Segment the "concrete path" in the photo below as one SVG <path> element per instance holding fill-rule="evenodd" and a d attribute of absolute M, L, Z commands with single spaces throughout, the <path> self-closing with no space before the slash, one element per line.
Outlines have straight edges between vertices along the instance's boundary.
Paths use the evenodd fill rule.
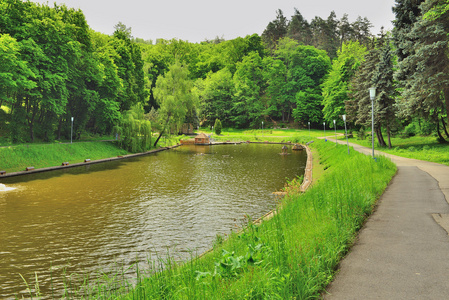
<path fill-rule="evenodd" d="M 360 232 L 354 245 L 347 256 L 341 261 L 339 273 L 327 289 L 327 294 L 322 296 L 326 299 L 449 299 L 449 203 L 449 166 L 394 156 L 376 151 L 376 155 L 380 154 L 391 158 L 398 167 L 398 172 L 380 199 L 376 210 Z M 371 156 L 372 150 L 355 144 L 350 144 L 356 150 Z"/>

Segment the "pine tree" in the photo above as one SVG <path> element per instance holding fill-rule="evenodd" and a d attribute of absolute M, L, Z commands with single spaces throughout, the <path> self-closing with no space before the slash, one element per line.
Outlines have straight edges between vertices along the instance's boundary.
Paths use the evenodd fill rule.
<path fill-rule="evenodd" d="M 384 44 L 379 51 L 379 61 L 372 79 L 377 91 L 377 95 L 376 99 L 377 105 L 377 110 L 376 112 L 379 120 L 386 129 L 388 140 L 388 146 L 391 150 L 391 131 L 396 119 L 395 93 L 395 87 L 393 81 L 393 71 L 392 52 L 390 44 L 387 40 Z"/>
<path fill-rule="evenodd" d="M 400 100 L 399 108 L 402 116 L 407 116 L 418 115 L 434 121 L 438 124 L 442 115 L 446 114 L 449 121 L 449 82 L 449 58 L 448 54 L 449 50 L 449 11 L 446 11 L 436 18 L 425 17 L 425 13 L 430 12 L 436 7 L 441 4 L 441 0 L 427 0 L 421 6 L 423 14 L 417 20 L 409 33 L 405 37 L 410 43 L 405 44 L 405 52 L 410 54 L 400 62 L 395 77 L 400 80 L 403 88 Z M 406 69 L 408 77 L 403 76 Z M 444 139 L 437 130 L 441 140 Z"/>
<path fill-rule="evenodd" d="M 295 7 L 295 12 L 290 21 L 288 28 L 287 36 L 294 40 L 303 45 L 310 45 L 312 41 L 312 32 L 309 24 L 299 11 Z"/>
<path fill-rule="evenodd" d="M 278 9 L 276 12 L 276 19 L 269 23 L 263 33 L 262 38 L 265 43 L 269 49 L 274 49 L 276 46 L 279 40 L 287 35 L 288 21 L 286 17 L 284 17 L 282 10 Z"/>
<path fill-rule="evenodd" d="M 377 45 L 369 51 L 357 72 L 351 82 L 349 96 L 350 100 L 345 102 L 345 108 L 348 114 L 348 119 L 366 127 L 370 126 L 372 121 L 372 106 L 368 91 L 369 87 L 375 87 L 377 92 L 376 98 L 374 101 L 374 126 L 378 141 L 380 146 L 386 146 L 382 131 L 382 127 L 386 128 L 388 139 L 388 145 L 391 149 L 391 130 L 395 121 L 395 114 L 394 97 L 395 89 L 393 83 L 393 66 L 391 56 L 391 48 L 388 42 L 383 35 L 377 41 Z"/>

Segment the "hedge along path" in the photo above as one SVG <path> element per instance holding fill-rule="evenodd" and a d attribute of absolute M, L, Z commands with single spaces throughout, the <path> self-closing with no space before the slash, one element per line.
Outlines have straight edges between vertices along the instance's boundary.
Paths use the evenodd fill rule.
<path fill-rule="evenodd" d="M 360 232 L 354 245 L 349 253 L 341 262 L 338 274 L 327 289 L 326 299 L 449 299 L 449 282 L 446 278 L 449 274 L 449 204 L 449 166 L 396 156 L 377 151 L 374 155 L 383 155 L 391 159 L 398 167 L 398 172 L 380 199 L 376 209 Z M 350 143 L 354 150 L 372 156 L 372 149 Z"/>

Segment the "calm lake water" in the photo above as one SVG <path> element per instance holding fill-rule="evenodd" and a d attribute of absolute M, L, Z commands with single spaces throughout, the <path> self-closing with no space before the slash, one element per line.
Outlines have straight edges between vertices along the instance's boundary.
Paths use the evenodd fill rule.
<path fill-rule="evenodd" d="M 212 246 L 217 234 L 226 234 L 242 224 L 245 213 L 255 220 L 275 207 L 275 199 L 271 193 L 282 188 L 287 180 L 303 175 L 306 161 L 306 151 L 289 151 L 290 155 L 280 155 L 281 145 L 242 144 L 215 146 L 187 146 L 142 157 L 18 177 L 1 179 L 1 183 L 17 189 L 0 193 L 0 299 L 13 299 L 15 295 L 27 297 L 26 288 L 20 273 L 32 287 L 37 273 L 41 291 L 48 296 L 50 288 L 57 291 L 62 288 L 62 277 L 72 274 L 97 274 L 99 270 L 108 271 L 117 265 L 128 267 L 137 261 L 143 264 L 153 257 L 165 257 L 168 249 L 178 259 L 188 259 L 192 253 L 200 254 Z"/>

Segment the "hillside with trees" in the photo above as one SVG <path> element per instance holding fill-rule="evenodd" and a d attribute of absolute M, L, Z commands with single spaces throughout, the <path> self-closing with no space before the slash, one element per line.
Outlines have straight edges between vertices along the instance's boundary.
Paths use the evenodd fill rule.
<path fill-rule="evenodd" d="M 73 117 L 74 138 L 79 139 L 82 134 L 118 136 L 123 146 L 136 151 L 142 151 L 154 146 L 163 134 L 180 131 L 183 123 L 212 127 L 219 118 L 223 127 L 246 128 L 259 128 L 262 121 L 269 127 L 295 126 L 304 127 L 310 122 L 313 128 L 337 119 L 337 126 L 343 126 L 341 115 L 347 114 L 350 127 L 357 130 L 371 127 L 368 87 L 376 87 L 375 112 L 375 131 L 379 145 L 391 147 L 390 136 L 403 132 L 410 134 L 437 134 L 441 143 L 449 139 L 447 131 L 449 103 L 448 0 L 433 0 L 421 1 L 397 0 L 393 10 L 396 16 L 393 32 L 371 33 L 372 25 L 368 19 L 359 17 L 352 23 L 346 14 L 339 20 L 333 11 L 325 20 L 317 16 L 308 22 L 297 9 L 289 19 L 280 9 L 261 35 L 253 34 L 231 40 L 219 39 L 195 43 L 176 39 L 148 41 L 133 37 L 131 29 L 120 23 L 115 26 L 114 34 L 110 36 L 90 30 L 82 11 L 61 5 L 47 6 L 24 1 L 4 0 L 0 4 L 0 135 L 11 143 L 64 140 L 70 139 L 70 125 Z M 151 141 L 151 132 L 160 134 L 155 143 Z"/>

